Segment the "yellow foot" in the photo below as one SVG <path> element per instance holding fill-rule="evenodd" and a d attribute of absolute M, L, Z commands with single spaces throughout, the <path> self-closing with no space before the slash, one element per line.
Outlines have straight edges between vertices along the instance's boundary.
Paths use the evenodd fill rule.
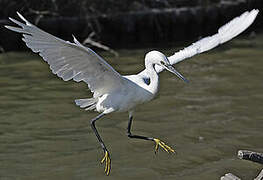
<path fill-rule="evenodd" d="M 109 153 L 106 149 L 104 153 L 105 153 L 105 154 L 102 160 L 101 161 L 102 164 L 105 160 L 105 170 L 104 170 L 107 176 L 110 174 L 111 166 L 111 161 Z"/>
<path fill-rule="evenodd" d="M 163 142 L 161 140 L 153 138 L 155 139 L 152 140 L 154 140 L 156 144 L 155 149 L 155 154 L 156 154 L 159 148 L 159 146 L 163 148 L 166 152 L 171 153 L 169 152 L 175 153 L 175 150 L 174 150 Z"/>

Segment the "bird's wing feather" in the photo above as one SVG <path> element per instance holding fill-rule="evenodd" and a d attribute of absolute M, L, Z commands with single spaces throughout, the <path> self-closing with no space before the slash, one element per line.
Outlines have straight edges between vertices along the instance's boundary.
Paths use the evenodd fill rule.
<path fill-rule="evenodd" d="M 171 64 L 175 64 L 181 61 L 196 55 L 214 48 L 219 45 L 224 43 L 230 40 L 238 35 L 248 28 L 254 21 L 259 11 L 260 10 L 253 9 L 255 10 L 245 12 L 241 15 L 240 16 L 235 18 L 220 28 L 219 27 L 218 33 L 212 36 L 206 37 L 181 50 L 168 58 Z M 159 65 L 156 69 L 158 73 L 164 70 L 165 69 L 160 66 Z"/>
<path fill-rule="evenodd" d="M 85 47 L 80 43 L 77 40 L 73 35 L 74 43 L 69 42 L 65 41 L 46 32 L 40 29 L 26 20 L 22 15 L 18 13 L 19 17 L 25 22 L 25 24 L 11 18 L 9 18 L 11 21 L 20 26 L 21 27 L 4 26 L 13 31 L 18 32 L 23 34 L 23 40 L 30 49 L 34 52 L 38 53 L 50 66 L 51 71 L 60 77 L 65 81 L 73 79 L 73 80 L 78 82 L 82 81 L 86 82 L 89 86 L 90 90 L 94 93 L 94 97 L 97 97 L 103 94 L 111 91 L 116 88 L 121 87 L 125 81 L 123 77 L 116 71 L 102 58 L 89 48 Z"/>

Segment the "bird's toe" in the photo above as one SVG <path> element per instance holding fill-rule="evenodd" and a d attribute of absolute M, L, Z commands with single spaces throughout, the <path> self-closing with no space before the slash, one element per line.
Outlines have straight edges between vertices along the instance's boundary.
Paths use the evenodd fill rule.
<path fill-rule="evenodd" d="M 159 139 L 153 138 L 155 139 L 153 139 L 156 144 L 155 147 L 155 153 L 157 153 L 159 148 L 160 147 L 166 151 L 166 152 L 171 153 L 169 152 L 175 153 L 175 150 L 171 148 L 171 147 L 167 145 Z"/>
<path fill-rule="evenodd" d="M 105 160 L 105 169 L 104 170 L 107 176 L 110 174 L 111 166 L 111 161 L 109 152 L 106 150 L 104 150 L 104 156 L 102 160 L 101 159 L 101 163 L 104 163 Z"/>

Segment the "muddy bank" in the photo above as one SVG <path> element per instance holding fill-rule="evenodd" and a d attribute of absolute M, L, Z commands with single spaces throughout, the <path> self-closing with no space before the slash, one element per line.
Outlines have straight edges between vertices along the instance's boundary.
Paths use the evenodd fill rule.
<path fill-rule="evenodd" d="M 40 19 L 38 26 L 50 33 L 66 40 L 72 40 L 72 34 L 76 35 L 76 37 L 82 42 L 91 32 L 95 31 L 97 35 L 96 39 L 113 48 L 127 48 L 145 46 L 159 46 L 177 43 L 178 42 L 195 40 L 199 37 L 210 35 L 216 32 L 218 27 L 222 25 L 234 17 L 239 15 L 243 12 L 254 7 L 262 9 L 263 3 L 261 0 L 255 0 L 249 4 L 245 1 L 227 2 L 229 1 L 218 3 L 218 4 L 206 7 L 188 7 L 164 9 L 161 10 L 157 9 L 146 10 L 138 12 L 121 13 L 113 15 L 106 15 L 94 17 L 78 18 L 80 17 L 70 17 L 44 18 Z M 9 24 L 8 20 L 2 20 L 0 30 L 0 45 L 5 51 L 14 50 L 20 50 L 25 48 L 21 41 L 20 36 L 3 28 L 2 24 Z M 262 15 L 260 14 L 256 22 L 247 32 L 262 27 Z M 31 19 L 32 23 L 35 19 Z"/>

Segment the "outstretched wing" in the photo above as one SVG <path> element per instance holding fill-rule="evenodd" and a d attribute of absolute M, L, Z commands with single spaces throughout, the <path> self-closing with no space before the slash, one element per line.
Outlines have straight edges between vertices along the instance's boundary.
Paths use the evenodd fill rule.
<path fill-rule="evenodd" d="M 235 18 L 220 28 L 219 27 L 218 33 L 212 36 L 206 37 L 181 50 L 168 58 L 171 64 L 175 64 L 181 61 L 196 55 L 214 48 L 219 45 L 224 43 L 230 40 L 238 35 L 248 28 L 254 21 L 259 11 L 260 10 L 253 9 L 255 10 L 245 12 L 241 15 L 240 16 Z M 165 69 L 160 66 L 159 65 L 156 69 L 158 73 L 164 70 Z"/>
<path fill-rule="evenodd" d="M 20 18 L 25 22 L 25 24 L 11 18 L 9 18 L 11 21 L 20 26 L 21 27 L 4 26 L 13 31 L 18 32 L 23 34 L 23 40 L 26 44 L 32 51 L 37 53 L 49 64 L 51 69 L 53 73 L 60 77 L 65 81 L 73 79 L 73 80 L 78 82 L 82 81 L 86 82 L 89 86 L 90 90 L 94 93 L 94 97 L 97 97 L 105 93 L 107 93 L 118 87 L 122 86 L 125 81 L 123 77 L 117 72 L 101 57 L 89 48 L 85 47 L 77 41 L 77 40 L 74 36 L 74 43 L 68 42 L 54 36 L 40 29 L 26 20 L 21 14 L 17 13 Z"/>

